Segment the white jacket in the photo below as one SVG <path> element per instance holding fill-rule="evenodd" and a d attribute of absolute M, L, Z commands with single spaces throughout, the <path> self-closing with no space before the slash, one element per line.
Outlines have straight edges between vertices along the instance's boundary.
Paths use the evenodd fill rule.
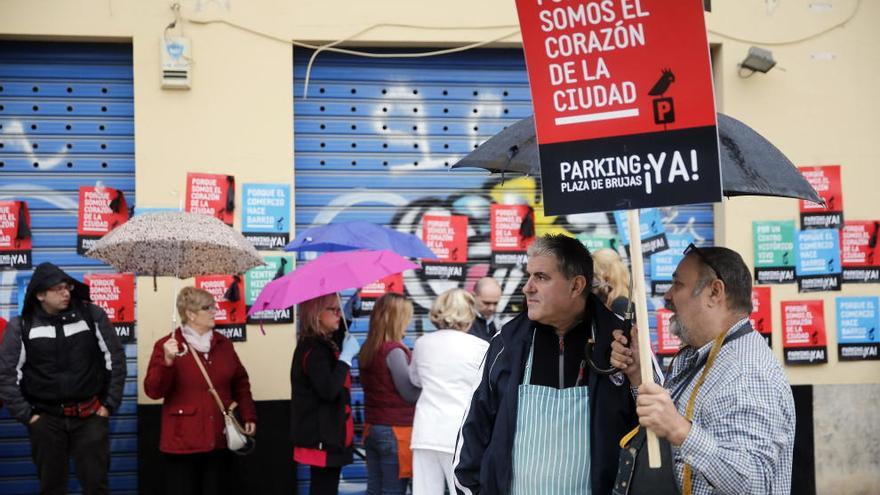
<path fill-rule="evenodd" d="M 457 435 L 473 393 L 480 380 L 479 370 L 489 346 L 486 341 L 461 331 L 451 330 L 438 330 L 421 337 L 416 341 L 409 369 L 410 382 L 422 389 L 416 407 L 411 443 L 412 449 L 427 449 L 454 454 Z"/>

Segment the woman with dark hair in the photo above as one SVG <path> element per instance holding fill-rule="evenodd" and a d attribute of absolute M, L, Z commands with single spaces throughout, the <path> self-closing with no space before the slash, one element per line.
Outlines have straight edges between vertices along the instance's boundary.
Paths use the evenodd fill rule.
<path fill-rule="evenodd" d="M 298 308 L 299 322 L 299 332 L 291 368 L 291 434 L 294 447 L 293 458 L 297 463 L 310 466 L 310 494 L 315 495 L 337 495 L 341 468 L 352 462 L 354 428 L 350 400 L 351 378 L 350 374 L 351 364 L 360 347 L 356 339 L 350 335 L 346 335 L 342 342 L 341 350 L 331 337 L 340 325 L 341 311 L 337 294 L 328 294 L 301 303 Z"/>
<path fill-rule="evenodd" d="M 177 296 L 177 308 L 182 324 L 172 335 L 161 338 L 155 344 L 144 382 L 145 394 L 154 399 L 163 399 L 160 440 L 160 451 L 165 454 L 165 493 L 180 495 L 230 493 L 232 459 L 224 433 L 225 423 L 216 401 L 196 360 L 201 362 L 226 410 L 236 402 L 247 435 L 254 435 L 256 430 L 256 409 L 251 393 L 248 375 L 231 342 L 224 335 L 213 331 L 217 307 L 213 295 L 207 291 L 193 287 L 184 287 Z"/>
<path fill-rule="evenodd" d="M 378 299 L 371 313 L 368 335 L 359 357 L 360 375 L 365 397 L 365 424 L 364 442 L 366 450 L 368 478 L 367 495 L 403 494 L 412 475 L 412 458 L 410 443 L 416 402 L 420 391 L 409 382 L 408 369 L 411 353 L 402 340 L 413 313 L 413 305 L 401 295 L 390 293 Z"/>

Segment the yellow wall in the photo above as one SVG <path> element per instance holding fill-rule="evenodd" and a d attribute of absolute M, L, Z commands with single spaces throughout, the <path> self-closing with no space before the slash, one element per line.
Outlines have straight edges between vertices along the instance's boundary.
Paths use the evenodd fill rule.
<path fill-rule="evenodd" d="M 519 42 L 514 1 L 502 0 L 428 2 L 407 0 L 342 1 L 194 0 L 181 2 L 182 32 L 193 41 L 193 90 L 173 91 L 160 89 L 159 38 L 174 16 L 169 3 L 150 0 L 1 0 L 0 5 L 0 33 L 7 38 L 92 40 L 132 42 L 134 59 L 136 183 L 139 206 L 176 207 L 187 170 L 234 174 L 239 185 L 246 182 L 293 182 L 292 46 L 284 40 L 318 43 L 350 38 L 358 45 L 452 46 L 500 39 L 491 46 L 508 46 Z M 828 13 L 809 10 L 810 1 L 714 0 L 712 13 L 707 16 L 712 42 L 718 46 L 720 74 L 716 74 L 719 109 L 741 119 L 765 135 L 799 165 L 842 164 L 846 219 L 880 219 L 876 196 L 878 151 L 870 145 L 880 127 L 876 90 L 869 85 L 880 79 L 880 35 L 871 22 L 880 17 L 880 3 L 872 1 L 834 0 Z M 289 398 L 288 370 L 294 342 L 292 325 L 270 327 L 265 337 L 252 325 L 248 342 L 236 346 L 250 373 L 257 400 Z M 791 200 L 738 198 L 719 206 L 717 239 L 752 259 L 751 220 L 797 219 L 797 204 Z M 139 371 L 143 373 L 153 341 L 168 331 L 173 282 L 163 279 L 156 294 L 144 278 L 138 291 Z M 788 369 L 792 383 L 851 383 L 880 381 L 880 362 L 837 364 L 834 351 L 828 365 Z M 780 66 L 767 74 L 740 79 L 736 67 L 751 44 L 771 49 Z M 798 295 L 793 286 L 774 286 L 774 329 L 779 329 L 779 300 L 824 298 L 830 349 L 835 349 L 834 294 Z M 843 295 L 878 294 L 878 285 L 844 287 Z M 848 23 L 817 36 L 811 36 L 845 20 L 857 5 L 859 10 Z M 777 332 L 773 345 L 781 359 L 781 341 Z"/>

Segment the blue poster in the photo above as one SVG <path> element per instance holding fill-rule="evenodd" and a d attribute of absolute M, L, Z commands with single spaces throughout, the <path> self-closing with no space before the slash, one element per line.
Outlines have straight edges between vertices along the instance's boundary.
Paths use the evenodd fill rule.
<path fill-rule="evenodd" d="M 796 274 L 799 292 L 832 291 L 840 291 L 842 274 L 839 234 L 838 229 L 811 229 L 798 231 Z"/>
<path fill-rule="evenodd" d="M 668 290 L 672 280 L 672 275 L 679 263 L 684 257 L 683 252 L 688 245 L 695 242 L 693 234 L 667 234 L 667 239 L 669 246 L 667 250 L 656 253 L 650 257 L 650 274 L 652 293 L 654 295 L 662 295 Z"/>
<path fill-rule="evenodd" d="M 836 308 L 838 347 L 838 355 L 841 360 L 878 360 L 878 346 L 880 346 L 880 310 L 880 297 L 874 296 L 864 296 L 862 297 L 840 297 L 836 299 Z"/>
<path fill-rule="evenodd" d="M 290 186 L 286 184 L 249 184 L 245 183 L 242 190 L 242 234 L 259 250 L 280 250 L 289 242 L 290 220 Z"/>
<path fill-rule="evenodd" d="M 653 254 L 668 249 L 667 237 L 665 233 L 665 227 L 659 210 L 654 208 L 640 210 L 640 229 L 642 244 L 642 251 L 645 256 L 649 256 Z M 624 245 L 628 247 L 630 242 L 629 235 L 628 219 L 626 211 L 614 211 L 614 216 L 619 236 Z"/>

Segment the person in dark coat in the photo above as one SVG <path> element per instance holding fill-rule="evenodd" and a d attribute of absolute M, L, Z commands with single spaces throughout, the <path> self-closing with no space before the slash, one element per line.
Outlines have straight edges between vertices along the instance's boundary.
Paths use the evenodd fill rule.
<path fill-rule="evenodd" d="M 160 339 L 155 343 L 144 382 L 144 391 L 152 399 L 163 399 L 159 448 L 165 458 L 165 494 L 206 494 L 229 493 L 231 485 L 232 453 L 228 448 L 224 432 L 225 422 L 216 400 L 208 390 L 208 385 L 195 360 L 200 359 L 227 411 L 233 402 L 237 403 L 235 410 L 241 417 L 246 435 L 256 434 L 256 407 L 251 394 L 249 377 L 230 340 L 221 334 L 213 331 L 217 307 L 213 295 L 207 291 L 193 287 L 186 287 L 178 293 L 177 306 L 182 325 L 173 334 Z"/>
<path fill-rule="evenodd" d="M 88 286 L 74 279 L 54 264 L 46 262 L 37 266 L 27 287 L 22 314 L 9 322 L 0 347 L 0 395 L 12 417 L 27 425 L 34 462 L 37 469 L 42 494 L 65 494 L 68 486 L 69 458 L 73 458 L 77 475 L 85 494 L 108 494 L 109 444 L 109 418 L 121 405 L 126 372 L 125 353 L 114 329 L 103 310 L 90 302 Z"/>
<path fill-rule="evenodd" d="M 484 277 L 477 280 L 474 286 L 473 293 L 475 301 L 476 316 L 468 332 L 468 333 L 489 342 L 495 336 L 500 328 L 495 320 L 499 302 L 502 295 L 502 289 L 498 282 L 492 277 Z"/>
<path fill-rule="evenodd" d="M 298 308 L 299 322 L 299 332 L 290 372 L 291 388 L 291 436 L 294 447 L 293 460 L 297 463 L 310 466 L 310 493 L 314 495 L 334 495 L 338 493 L 338 484 L 342 467 L 352 462 L 354 427 L 350 401 L 351 379 L 351 362 L 361 347 L 356 339 L 348 333 L 343 339 L 341 350 L 333 339 L 341 320 L 341 311 L 336 294 L 328 294 L 301 303 Z"/>
<path fill-rule="evenodd" d="M 623 322 L 591 293 L 592 263 L 589 252 L 579 241 L 562 235 L 538 238 L 529 248 L 527 270 L 529 278 L 523 289 L 529 309 L 507 323 L 490 345 L 482 370 L 482 380 L 474 394 L 459 435 L 455 458 L 456 491 L 461 494 L 545 493 L 554 485 L 559 493 L 589 493 L 603 495 L 611 493 L 617 470 L 618 442 L 636 423 L 634 403 L 626 382 L 593 373 L 586 365 L 585 342 L 591 336 L 596 339 L 593 361 L 600 366 L 607 366 L 612 332 Z"/>

